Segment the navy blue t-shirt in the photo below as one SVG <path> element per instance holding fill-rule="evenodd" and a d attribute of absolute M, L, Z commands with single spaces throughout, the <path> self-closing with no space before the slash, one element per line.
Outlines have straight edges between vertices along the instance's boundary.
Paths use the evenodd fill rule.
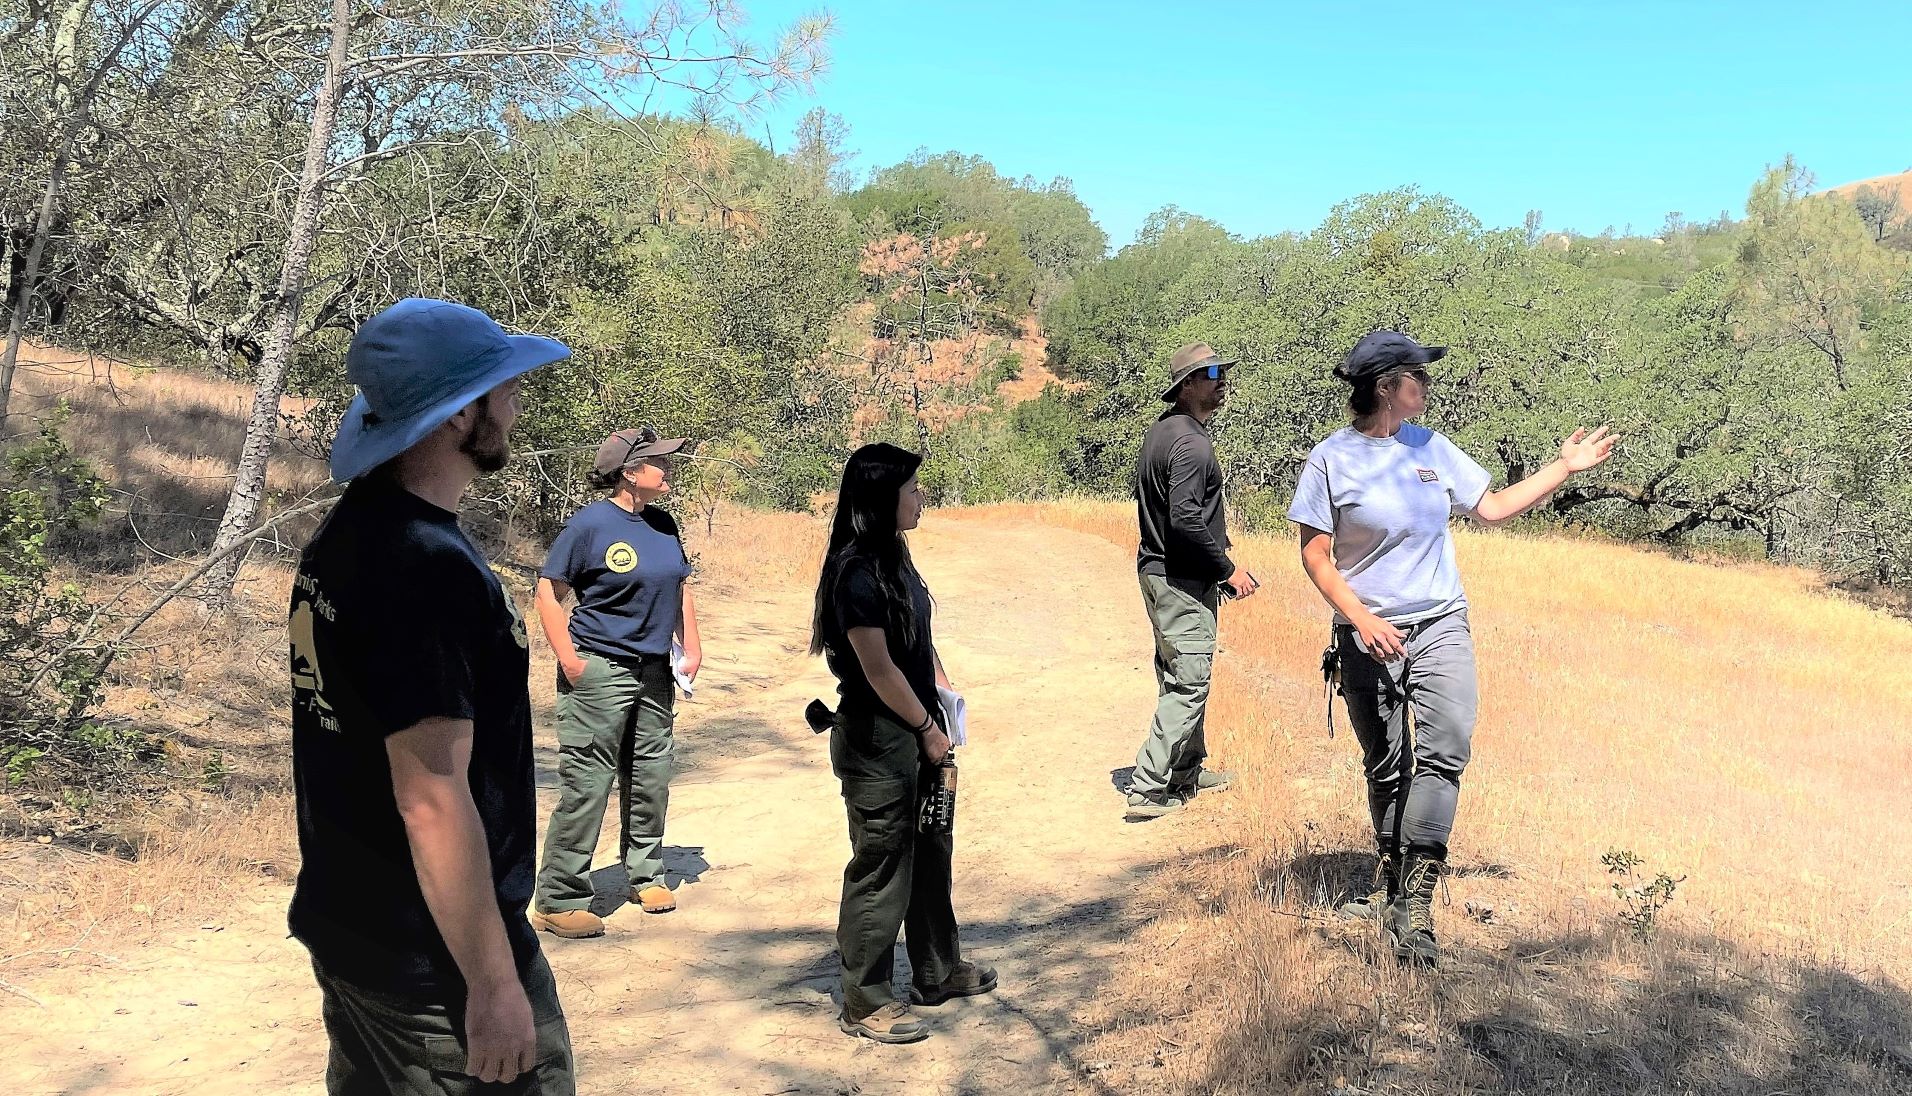
<path fill-rule="evenodd" d="M 385 738 L 429 718 L 472 720 L 474 735 L 467 777 L 484 833 L 499 912 L 521 971 L 539 949 L 525 914 L 534 886 L 535 791 L 527 634 L 517 607 L 451 514 L 376 474 L 354 481 L 302 555 L 291 598 L 289 624 L 294 781 L 302 863 L 289 913 L 289 928 L 328 974 L 365 988 L 423 996 L 460 996 L 463 982 L 420 890 L 403 820 L 397 811 Z"/>
<path fill-rule="evenodd" d="M 581 651 L 618 659 L 634 659 L 642 655 L 668 655 L 681 612 L 682 585 L 691 573 L 673 517 L 655 506 L 646 506 L 633 513 L 607 499 L 590 504 L 573 515 L 552 546 L 540 575 L 570 586 L 578 599 L 570 620 L 570 634 Z"/>

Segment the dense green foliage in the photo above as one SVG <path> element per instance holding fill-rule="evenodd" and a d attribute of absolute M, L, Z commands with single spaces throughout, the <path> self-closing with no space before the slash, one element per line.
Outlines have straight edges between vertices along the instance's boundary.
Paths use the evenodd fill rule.
<path fill-rule="evenodd" d="M 1366 330 L 1391 327 L 1455 349 L 1437 368 L 1427 423 L 1448 433 L 1505 482 L 1537 471 L 1575 426 L 1609 422 L 1628 439 L 1616 461 L 1555 497 L 1550 513 L 1633 538 L 1750 538 L 1772 557 L 1801 560 L 1882 582 L 1904 582 L 1912 563 L 1906 532 L 1908 373 L 1902 340 L 1912 282 L 1898 253 L 1879 247 L 1850 204 L 1806 196 L 1804 175 L 1788 162 L 1754 187 L 1744 223 L 1676 231 L 1671 240 L 1571 240 L 1564 249 L 1484 226 L 1448 200 L 1405 189 L 1346 202 L 1307 236 L 1244 241 L 1172 209 L 1157 216 L 1134 244 L 1085 274 L 1046 313 L 1055 367 L 1089 387 L 1073 401 L 1084 427 L 1055 457 L 1097 491 L 1123 490 L 1136 438 L 1161 407 L 1155 396 L 1172 349 L 1198 338 L 1242 359 L 1217 428 L 1238 507 L 1254 519 L 1278 520 L 1300 461 L 1315 441 L 1346 421 L 1331 368 Z"/>
<path fill-rule="evenodd" d="M 1723 539 L 1875 582 L 1903 583 L 1912 564 L 1907 358 L 1912 302 L 1896 199 L 1869 189 L 1847 199 L 1808 196 L 1809 180 L 1790 160 L 1754 186 L 1743 216 L 1696 224 L 1674 213 L 1655 236 L 1546 234 L 1537 210 L 1520 230 L 1490 228 L 1449 199 L 1408 189 L 1350 199 L 1310 231 L 1254 240 L 1170 206 L 1116 253 L 1066 179 L 1008 178 L 979 155 L 921 152 L 856 181 L 843 171 L 846 123 L 816 109 L 781 156 L 722 116 L 730 92 L 787 85 L 802 42 L 712 78 L 694 110 L 675 117 L 627 110 L 601 91 L 639 69 L 590 68 L 591 48 L 505 57 L 527 40 L 597 43 L 616 21 L 610 9 L 545 0 L 457 3 L 417 20 L 366 7 L 355 48 L 416 59 L 354 80 L 339 121 L 290 390 L 319 400 L 307 433 L 320 449 L 348 392 L 339 351 L 356 323 L 401 295 L 450 296 L 571 343 L 575 357 L 533 376 L 519 462 L 486 493 L 492 516 L 530 511 L 547 531 L 582 498 L 581 458 L 606 431 L 641 421 L 707 440 L 711 457 L 679 478 L 705 513 L 728 498 L 799 507 L 827 488 L 852 443 L 884 435 L 931 450 L 927 481 L 940 500 L 973 502 L 1074 490 L 1122 494 L 1174 347 L 1199 338 L 1242 360 L 1218 428 L 1237 507 L 1252 522 L 1278 524 L 1299 461 L 1344 415 L 1330 368 L 1364 331 L 1391 327 L 1455 349 L 1439 367 L 1428 418 L 1506 481 L 1540 469 L 1575 425 L 1609 422 L 1627 438 L 1617 460 L 1558 494 L 1542 517 L 1665 542 Z M 53 162 L 71 168 L 46 245 L 45 279 L 27 321 L 46 337 L 248 374 L 260 361 L 310 107 L 311 76 L 325 36 L 278 4 L 192 0 L 136 33 L 117 7 L 97 7 L 65 38 L 40 7 L 0 3 L 0 43 L 23 76 L 2 88 L 7 116 L 39 119 L 30 136 L 6 141 L 0 220 L 13 279 Z M 700 20 L 663 5 L 666 20 L 619 47 L 670 54 Z M 997 394 L 1001 381 L 1042 363 L 1063 383 L 1019 404 Z M 1034 316 L 1048 339 L 1047 362 L 1024 361 L 1026 336 Z M 111 76 L 83 110 L 74 72 Z"/>

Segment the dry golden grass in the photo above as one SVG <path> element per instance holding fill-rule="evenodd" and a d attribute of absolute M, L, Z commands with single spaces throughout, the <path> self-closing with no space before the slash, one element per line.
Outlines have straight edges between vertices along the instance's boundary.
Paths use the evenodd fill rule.
<path fill-rule="evenodd" d="M 702 517 L 685 516 L 681 523 L 686 552 L 696 561 L 698 592 L 730 597 L 756 591 L 796 589 L 803 593 L 815 582 L 827 537 L 827 526 L 809 514 L 758 511 L 727 504 L 720 508 L 713 530 L 707 531 Z"/>
<path fill-rule="evenodd" d="M 252 389 L 214 377 L 108 361 L 54 348 L 28 345 L 24 350 L 15 396 L 16 406 L 35 420 L 63 399 L 73 412 L 63 434 L 79 453 L 95 461 L 114 494 L 99 528 L 67 538 L 61 553 L 91 567 L 117 572 L 136 570 L 156 558 L 182 557 L 201 552 L 210 544 L 231 487 L 231 470 L 242 447 Z M 323 489 L 329 477 L 324 463 L 281 443 L 268 472 L 268 500 L 298 500 Z M 280 536 L 280 545 L 302 544 L 320 519 L 290 523 Z M 286 400 L 282 412 L 295 415 L 304 409 L 297 400 Z"/>
<path fill-rule="evenodd" d="M 1221 657 L 1211 715 L 1211 752 L 1242 775 L 1233 793 L 1194 805 L 1185 824 L 1208 828 L 1211 849 L 1147 892 L 1155 916 L 1137 944 L 1140 960 L 1092 1012 L 1102 1033 L 1086 1055 L 1119 1063 L 1104 1075 L 1117 1088 L 1166 1091 L 1879 1093 L 1912 1091 L 1912 851 L 1893 835 L 1911 773 L 1912 625 L 1825 593 L 1809 573 L 1758 566 L 1714 567 L 1600 543 L 1461 532 L 1457 548 L 1473 606 L 1484 704 L 1454 840 L 1451 903 L 1436 908 L 1448 960 L 1439 974 L 1404 973 L 1376 947 L 1375 930 L 1335 919 L 1332 905 L 1364 885 L 1373 861 L 1355 744 L 1339 711 L 1337 739 L 1327 740 L 1317 662 L 1327 638 L 1326 612 L 1285 537 L 1241 537 L 1234 554 L 1264 581 L 1257 598 L 1223 608 Z M 1656 869 L 1687 877 L 1648 943 L 1624 929 L 1600 854 L 1630 848 Z M 1112 503 L 1067 502 L 982 512 L 1056 523 L 1134 545 L 1132 510 Z"/>
<path fill-rule="evenodd" d="M 45 780 L 0 795 L 0 983 L 74 948 L 106 955 L 183 922 L 206 917 L 260 885 L 291 881 L 298 860 L 291 797 L 284 613 L 292 575 L 291 554 L 257 551 L 243 569 L 231 611 L 212 615 L 191 599 L 173 600 L 139 634 L 112 671 L 101 714 L 154 736 L 163 754 L 162 777 L 74 796 Z M 61 545 L 63 577 L 77 578 L 98 597 L 124 590 L 126 609 L 136 609 L 191 569 L 223 506 L 251 393 L 241 385 L 173 371 L 139 369 L 30 346 L 21 378 L 25 412 L 35 417 L 63 398 L 75 412 L 63 434 L 80 454 L 97 462 L 117 494 L 99 533 Z M 799 588 L 815 570 L 823 545 L 821 526 L 811 517 L 724 507 L 710 536 L 699 518 L 684 518 L 687 547 L 699 558 L 700 582 L 721 597 Z M 292 499 L 321 492 L 327 487 L 324 464 L 282 448 L 271 471 L 270 489 Z M 531 609 L 529 574 L 543 548 L 515 536 L 501 551 L 501 575 L 527 612 Z M 532 690 L 543 705 L 552 703 L 550 655 L 538 642 Z M 283 537 L 289 549 L 307 540 L 317 519 Z"/>

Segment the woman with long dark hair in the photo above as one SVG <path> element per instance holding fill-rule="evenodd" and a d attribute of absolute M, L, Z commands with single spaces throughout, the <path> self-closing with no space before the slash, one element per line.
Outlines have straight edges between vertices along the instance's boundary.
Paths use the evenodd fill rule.
<path fill-rule="evenodd" d="M 884 442 L 856 449 L 846 465 L 815 598 L 811 654 L 822 654 L 839 683 L 841 702 L 831 731 L 830 752 L 848 814 L 853 855 L 844 873 L 838 930 L 844 1003 L 838 1024 L 846 1034 L 886 1043 L 911 1043 L 927 1037 L 930 1029 L 892 993 L 892 954 L 899 931 L 907 926 L 907 948 L 912 969 L 911 1003 L 924 1007 L 991 991 L 997 984 L 995 971 L 961 959 L 951 895 L 952 835 L 919 825 L 920 808 L 951 745 L 936 689 L 950 685 L 932 641 L 932 600 L 913 564 L 904 534 L 918 526 L 925 502 L 916 476 L 922 457 Z"/>
<path fill-rule="evenodd" d="M 1362 339 L 1334 373 L 1351 387 L 1348 408 L 1353 421 L 1318 444 L 1306 460 L 1288 516 L 1298 525 L 1304 570 L 1334 611 L 1334 655 L 1349 715 L 1361 748 L 1383 887 L 1342 912 L 1379 919 L 1399 960 L 1431 966 L 1438 957 L 1431 900 L 1445 865 L 1463 772 L 1469 760 L 1479 700 L 1470 620 L 1448 529 L 1451 516 L 1465 514 L 1490 525 L 1510 520 L 1540 503 L 1569 477 L 1608 460 L 1618 436 L 1578 431 L 1561 444 L 1558 459 L 1518 483 L 1490 492 L 1492 476 L 1446 437 L 1409 421 L 1424 413 L 1431 378 L 1426 367 L 1446 355 L 1446 347 L 1425 347 L 1397 331 L 1375 331 Z"/>

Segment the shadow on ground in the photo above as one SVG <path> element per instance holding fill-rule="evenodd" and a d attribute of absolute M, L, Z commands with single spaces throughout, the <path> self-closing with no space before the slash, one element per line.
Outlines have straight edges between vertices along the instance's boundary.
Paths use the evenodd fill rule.
<path fill-rule="evenodd" d="M 1723 936 L 1665 931 L 1645 942 L 1615 924 L 1559 932 L 1559 925 L 1505 927 L 1485 946 L 1446 946 L 1440 971 L 1430 974 L 1401 971 L 1361 924 L 1333 917 L 1334 906 L 1369 889 L 1376 858 L 1368 852 L 1328 849 L 1266 864 L 1254 875 L 1258 895 L 1284 915 L 1268 921 L 1326 952 L 1306 967 L 1307 987 L 1277 972 L 1231 990 L 1227 1013 L 1247 1022 L 1220 1026 L 1192 1087 L 1199 1092 L 1285 1091 L 1578 1093 L 1599 1096 L 1671 1091 L 1738 1096 L 1833 1093 L 1872 1096 L 1912 1092 L 1912 994 L 1890 981 L 1818 962 L 1771 958 Z M 1504 864 L 1457 864 L 1456 876 L 1511 878 Z"/>

